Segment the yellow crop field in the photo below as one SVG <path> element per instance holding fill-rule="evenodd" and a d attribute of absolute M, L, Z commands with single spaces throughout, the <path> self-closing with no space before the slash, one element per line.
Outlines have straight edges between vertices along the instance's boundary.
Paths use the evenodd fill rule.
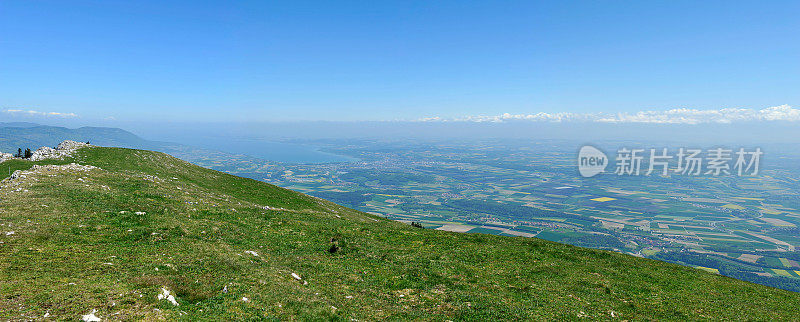
<path fill-rule="evenodd" d="M 747 200 L 758 201 L 762 201 L 765 199 L 761 198 L 757 198 L 745 197 L 732 197 L 736 199 Z"/>
<path fill-rule="evenodd" d="M 726 204 L 721 207 L 735 210 L 743 210 L 746 208 L 741 206 L 733 204 Z"/>
<path fill-rule="evenodd" d="M 763 207 L 759 207 L 762 211 L 763 213 L 773 215 L 778 215 L 783 213 L 784 212 L 773 209 Z"/>
<path fill-rule="evenodd" d="M 773 272 L 778 275 L 786 277 L 794 277 L 790 272 L 786 270 L 776 269 L 772 269 Z"/>
<path fill-rule="evenodd" d="M 697 266 L 696 268 L 710 272 L 717 274 L 719 274 L 719 270 L 717 269 L 706 267 L 701 266 Z"/>

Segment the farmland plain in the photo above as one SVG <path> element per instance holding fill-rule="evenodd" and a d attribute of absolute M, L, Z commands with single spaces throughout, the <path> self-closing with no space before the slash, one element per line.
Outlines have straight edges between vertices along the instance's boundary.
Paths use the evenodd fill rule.
<path fill-rule="evenodd" d="M 603 175 L 584 179 L 577 173 L 576 152 L 580 146 L 578 142 L 525 140 L 433 141 L 328 140 L 303 142 L 321 147 L 323 151 L 358 159 L 353 162 L 314 164 L 285 164 L 251 159 L 200 161 L 201 165 L 260 180 L 330 200 L 340 204 L 395 220 L 420 223 L 427 228 L 452 231 L 541 238 L 581 246 L 611 250 L 690 266 L 745 280 L 800 292 L 800 253 L 796 250 L 800 245 L 800 175 L 795 156 L 765 153 L 760 174 L 753 176 L 692 176 L 679 174 L 627 176 L 613 175 L 613 162 Z M 603 142 L 607 151 L 630 142 Z"/>

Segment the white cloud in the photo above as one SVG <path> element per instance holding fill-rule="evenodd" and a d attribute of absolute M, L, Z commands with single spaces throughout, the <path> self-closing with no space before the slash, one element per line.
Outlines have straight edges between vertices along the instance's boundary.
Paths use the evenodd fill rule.
<path fill-rule="evenodd" d="M 505 113 L 500 115 L 490 116 L 480 115 L 455 118 L 429 117 L 417 120 L 424 122 L 495 122 L 518 121 L 553 122 L 568 122 L 572 121 L 583 122 L 626 123 L 680 124 L 725 123 L 756 121 L 788 121 L 793 122 L 800 121 L 800 109 L 795 109 L 788 105 L 782 105 L 759 110 L 740 108 L 727 108 L 712 110 L 703 110 L 684 108 L 680 108 L 661 111 L 643 111 L 632 113 L 571 113 L 567 112 L 551 113 L 540 112 L 532 114 L 515 114 Z"/>
<path fill-rule="evenodd" d="M 4 113 L 15 115 L 29 116 L 42 117 L 50 117 L 71 118 L 79 116 L 74 113 L 68 112 L 70 113 L 58 112 L 43 112 L 34 110 L 12 109 L 5 109 Z"/>
<path fill-rule="evenodd" d="M 759 111 L 759 115 L 762 120 L 773 120 L 796 121 L 800 121 L 800 109 L 795 109 L 787 105 L 782 105 L 780 106 L 772 107 L 764 109 Z"/>

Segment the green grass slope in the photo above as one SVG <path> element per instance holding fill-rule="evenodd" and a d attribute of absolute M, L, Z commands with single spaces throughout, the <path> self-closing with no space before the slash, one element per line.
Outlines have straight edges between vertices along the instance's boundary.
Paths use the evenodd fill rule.
<path fill-rule="evenodd" d="M 372 320 L 389 318 L 446 320 L 475 319 L 716 319 L 799 320 L 800 294 L 735 280 L 690 268 L 606 251 L 580 248 L 536 239 L 457 233 L 420 229 L 389 221 L 271 185 L 202 168 L 157 152 L 112 148 L 84 148 L 71 160 L 45 162 L 51 164 L 79 163 L 100 168 L 88 170 L 43 167 L 21 178 L 4 182 L 0 188 L 0 320 L 51 319 L 75 320 L 91 312 L 103 319 L 187 319 L 191 320 L 270 319 Z M 8 169 L 29 169 L 34 163 L 23 161 L 0 162 L 0 175 L 7 176 Z M 179 305 L 157 299 L 163 288 L 169 290 Z"/>

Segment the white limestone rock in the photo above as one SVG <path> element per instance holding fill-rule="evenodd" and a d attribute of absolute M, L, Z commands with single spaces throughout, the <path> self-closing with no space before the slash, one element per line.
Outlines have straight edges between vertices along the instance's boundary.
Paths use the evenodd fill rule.
<path fill-rule="evenodd" d="M 42 147 L 33 152 L 30 160 L 34 161 L 38 161 L 48 159 L 62 159 L 71 156 L 74 152 L 83 147 L 91 146 L 90 144 L 84 143 L 68 140 L 66 140 L 58 144 L 56 148 Z"/>

